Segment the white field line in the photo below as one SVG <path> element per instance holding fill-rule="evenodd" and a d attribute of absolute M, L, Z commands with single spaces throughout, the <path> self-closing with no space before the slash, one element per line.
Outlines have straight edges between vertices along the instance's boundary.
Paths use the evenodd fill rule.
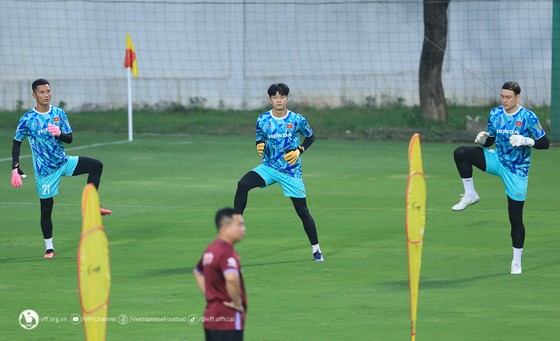
<path fill-rule="evenodd" d="M 93 144 L 70 148 L 65 148 L 65 151 L 83 150 L 84 149 L 98 147 L 109 145 L 113 145 L 126 143 L 130 142 L 127 140 L 122 140 L 124 141 L 119 141 L 100 143 L 95 143 Z M 20 155 L 20 159 L 27 158 L 31 157 L 31 154 Z M 10 157 L 8 158 L 4 158 L 0 159 L 0 162 L 10 161 L 13 159 Z"/>

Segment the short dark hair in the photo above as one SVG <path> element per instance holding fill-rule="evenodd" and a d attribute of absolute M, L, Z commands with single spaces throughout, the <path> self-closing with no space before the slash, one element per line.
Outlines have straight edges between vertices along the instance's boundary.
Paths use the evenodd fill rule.
<path fill-rule="evenodd" d="M 514 91 L 515 95 L 519 95 L 521 93 L 521 89 L 519 84 L 515 81 L 508 81 L 503 84 L 502 89 Z"/>
<path fill-rule="evenodd" d="M 32 90 L 34 93 L 38 86 L 43 85 L 49 85 L 50 87 L 50 83 L 45 79 L 40 78 L 40 79 L 35 80 L 32 84 Z"/>
<path fill-rule="evenodd" d="M 289 92 L 289 88 L 286 84 L 282 83 L 277 83 L 273 84 L 269 87 L 267 92 L 268 92 L 269 97 L 276 95 L 276 93 L 280 93 L 279 94 L 284 96 L 288 96 Z"/>
<path fill-rule="evenodd" d="M 223 224 L 226 219 L 230 219 L 235 215 L 240 214 L 238 215 L 242 215 L 242 213 L 239 209 L 227 207 L 221 209 L 216 212 L 215 219 L 216 228 L 219 230 L 221 225 Z"/>

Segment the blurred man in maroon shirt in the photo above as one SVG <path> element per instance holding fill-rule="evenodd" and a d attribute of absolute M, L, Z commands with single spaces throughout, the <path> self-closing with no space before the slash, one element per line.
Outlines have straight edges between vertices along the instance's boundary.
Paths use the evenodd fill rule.
<path fill-rule="evenodd" d="M 239 257 L 233 246 L 243 239 L 246 229 L 241 211 L 233 208 L 223 208 L 216 213 L 215 221 L 218 232 L 217 238 L 206 248 L 203 255 L 193 272 L 198 285 L 205 296 L 207 304 L 204 315 L 203 324 L 207 341 L 238 341 L 243 340 L 243 332 L 247 306 L 247 302 Z"/>

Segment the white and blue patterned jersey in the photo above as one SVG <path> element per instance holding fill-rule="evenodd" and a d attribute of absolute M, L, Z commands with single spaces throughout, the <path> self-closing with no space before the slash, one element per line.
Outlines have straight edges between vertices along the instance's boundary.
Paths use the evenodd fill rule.
<path fill-rule="evenodd" d="M 302 174 L 301 167 L 301 158 L 299 158 L 295 164 L 291 165 L 284 160 L 284 156 L 286 152 L 296 149 L 300 144 L 300 134 L 306 137 L 312 136 L 313 132 L 306 119 L 300 114 L 287 110 L 287 114 L 281 118 L 274 117 L 270 111 L 264 113 L 259 116 L 256 123 L 256 141 L 265 141 L 265 148 L 262 160 L 262 164 L 273 168 L 294 177 L 300 178 Z"/>
<path fill-rule="evenodd" d="M 30 144 L 33 158 L 35 174 L 41 176 L 48 175 L 52 173 L 68 160 L 61 141 L 57 139 L 47 129 L 49 123 L 56 125 L 60 128 L 61 132 L 67 134 L 72 132 L 67 116 L 64 110 L 55 106 L 50 106 L 50 110 L 45 113 L 40 113 L 33 109 L 30 110 L 22 116 L 19 122 L 13 139 L 22 142 L 26 136 Z"/>
<path fill-rule="evenodd" d="M 538 140 L 545 135 L 544 131 L 537 116 L 531 111 L 521 106 L 514 114 L 507 114 L 502 105 L 493 109 L 489 115 L 487 131 L 489 135 L 496 138 L 496 148 L 501 164 L 511 172 L 522 177 L 527 177 L 530 166 L 531 147 L 526 146 L 514 147 L 510 144 L 509 138 L 513 135 L 520 135 Z"/>

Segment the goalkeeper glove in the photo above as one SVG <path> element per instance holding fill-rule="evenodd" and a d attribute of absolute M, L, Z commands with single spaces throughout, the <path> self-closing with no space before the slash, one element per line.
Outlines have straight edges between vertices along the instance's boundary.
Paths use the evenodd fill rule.
<path fill-rule="evenodd" d="M 52 135 L 56 137 L 60 135 L 61 135 L 61 131 L 59 127 L 53 124 L 48 123 L 48 130 Z"/>
<path fill-rule="evenodd" d="M 534 139 L 520 135 L 511 135 L 509 141 L 510 139 L 510 144 L 514 147 L 524 146 L 533 147 L 535 143 Z"/>
<path fill-rule="evenodd" d="M 256 149 L 259 155 L 260 156 L 262 157 L 264 152 L 265 146 L 265 142 L 261 140 L 258 140 L 256 144 Z"/>
<path fill-rule="evenodd" d="M 294 150 L 286 152 L 284 156 L 285 161 L 291 165 L 295 165 L 301 153 L 303 153 L 304 149 L 302 146 L 300 146 Z"/>
<path fill-rule="evenodd" d="M 23 183 L 22 182 L 22 178 L 25 178 L 26 176 L 23 171 L 19 168 L 19 164 L 17 163 L 13 166 L 12 173 L 11 182 L 12 186 L 17 187 L 21 187 Z"/>
<path fill-rule="evenodd" d="M 488 137 L 489 137 L 489 133 L 484 131 L 480 131 L 482 132 L 479 132 L 474 141 L 476 143 L 481 144 L 479 145 L 483 145 L 485 144 Z"/>

